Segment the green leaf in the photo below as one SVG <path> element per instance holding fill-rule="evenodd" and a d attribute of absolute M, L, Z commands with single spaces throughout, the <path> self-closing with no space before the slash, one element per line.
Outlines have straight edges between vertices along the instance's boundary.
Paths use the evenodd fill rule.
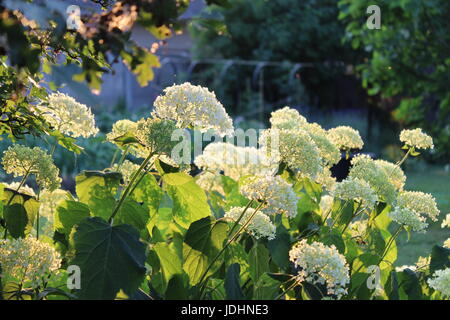
<path fill-rule="evenodd" d="M 232 264 L 228 269 L 226 274 L 225 281 L 224 285 L 226 293 L 226 296 L 228 300 L 242 300 L 244 299 L 244 295 L 241 288 L 240 283 L 240 268 L 239 264 Z"/>
<path fill-rule="evenodd" d="M 328 246 L 334 245 L 339 252 L 339 253 L 344 254 L 346 248 L 345 243 L 340 233 L 336 230 L 331 230 L 331 232 L 328 228 L 324 228 L 324 232 L 322 234 L 319 241 Z"/>
<path fill-rule="evenodd" d="M 90 216 L 90 214 L 88 206 L 80 202 L 66 200 L 61 202 L 57 208 L 54 217 L 54 229 L 60 233 L 64 234 L 69 235 L 72 229 L 72 227 L 78 224 L 82 221 Z"/>
<path fill-rule="evenodd" d="M 198 283 L 213 259 L 223 247 L 223 243 L 227 236 L 227 223 L 220 221 L 214 221 L 212 217 L 206 217 L 191 224 L 185 236 L 185 239 L 183 245 L 183 259 L 184 261 L 183 268 L 189 277 L 191 285 L 195 285 Z M 217 269 L 217 264 L 211 267 L 206 276 L 213 274 Z"/>
<path fill-rule="evenodd" d="M 77 295 L 81 299 L 104 299 L 111 300 L 115 298 L 120 290 L 123 290 L 125 294 L 129 296 L 135 293 L 145 276 L 145 245 L 139 241 L 139 234 L 133 227 L 126 225 L 112 226 L 101 219 L 97 218 L 88 218 L 79 224 L 72 235 L 72 241 L 75 252 L 75 256 L 70 264 L 79 266 L 81 270 L 81 289 Z"/>
<path fill-rule="evenodd" d="M 405 269 L 400 273 L 398 273 L 398 281 L 400 284 L 400 291 L 403 292 L 406 296 L 405 298 L 412 300 L 419 300 L 423 298 L 422 293 L 420 282 L 417 274 L 413 271 L 409 269 Z"/>
<path fill-rule="evenodd" d="M 28 218 L 27 213 L 24 206 L 18 203 L 15 203 L 4 207 L 4 217 L 6 225 L 10 235 L 14 238 L 25 238 L 25 230 L 27 226 L 28 222 Z"/>
<path fill-rule="evenodd" d="M 430 266 L 430 273 L 434 273 L 435 271 L 443 269 L 448 268 L 450 267 L 450 249 L 441 246 L 435 245 L 432 249 L 431 255 Z"/>
<path fill-rule="evenodd" d="M 132 226 L 141 232 L 141 231 L 146 230 L 147 223 L 149 219 L 149 214 L 147 210 L 141 205 L 135 201 L 130 199 L 126 199 L 123 203 L 114 220 L 114 224 L 128 224 Z"/>
<path fill-rule="evenodd" d="M 157 158 L 155 161 L 155 166 L 160 175 L 163 175 L 167 173 L 174 173 L 179 172 L 179 168 L 174 167 L 162 161 L 161 159 Z"/>
<path fill-rule="evenodd" d="M 76 192 L 80 201 L 88 205 L 93 216 L 100 217 L 106 220 L 109 218 L 116 204 L 115 195 L 121 179 L 121 174 L 116 172 L 88 171 L 84 171 L 76 177 Z"/>
<path fill-rule="evenodd" d="M 286 268 L 289 264 L 289 252 L 291 248 L 291 243 L 290 236 L 287 229 L 282 225 L 280 225 L 277 227 L 275 239 L 268 241 L 268 248 L 270 252 L 272 259 L 278 266 L 282 268 Z"/>
<path fill-rule="evenodd" d="M 174 251 L 167 243 L 160 242 L 154 245 L 153 249 L 156 253 L 159 259 L 160 265 L 165 283 L 168 284 L 173 277 L 178 275 L 179 276 L 183 274 L 182 263 L 179 256 Z"/>
<path fill-rule="evenodd" d="M 167 300 L 187 300 L 188 298 L 188 289 L 185 284 L 182 276 L 177 274 L 170 280 L 167 286 L 165 298 Z"/>
<path fill-rule="evenodd" d="M 190 175 L 189 175 L 183 172 L 178 172 L 176 173 L 167 173 L 162 176 L 163 181 L 167 184 L 173 186 L 178 186 L 186 184 L 194 180 L 193 179 Z"/>
<path fill-rule="evenodd" d="M 155 213 L 158 209 L 163 196 L 163 191 L 158 185 L 155 177 L 150 174 L 144 175 L 144 177 L 135 189 L 131 196 L 134 199 L 139 202 L 143 202 L 144 205 L 149 209 L 151 213 Z"/>
<path fill-rule="evenodd" d="M 175 221 L 183 227 L 188 228 L 191 223 L 200 219 L 211 215 L 211 211 L 207 201 L 206 193 L 198 186 L 192 177 L 189 182 L 179 185 L 168 185 L 167 187 L 168 193 L 173 200 L 173 212 Z"/>
<path fill-rule="evenodd" d="M 250 276 L 255 284 L 264 273 L 269 272 L 269 254 L 267 249 L 261 244 L 256 243 L 250 251 L 249 254 L 249 268 Z"/>
<path fill-rule="evenodd" d="M 272 300 L 276 297 L 280 287 L 280 283 L 274 279 L 266 273 L 261 276 L 256 284 L 255 283 L 254 295 L 253 299 L 258 300 Z"/>

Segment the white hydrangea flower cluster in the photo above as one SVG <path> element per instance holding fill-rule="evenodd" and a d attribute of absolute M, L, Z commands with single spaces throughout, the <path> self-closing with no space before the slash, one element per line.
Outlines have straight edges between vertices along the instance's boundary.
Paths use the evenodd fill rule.
<path fill-rule="evenodd" d="M 405 184 L 406 180 L 406 176 L 401 168 L 397 165 L 387 161 L 379 159 L 374 161 L 386 174 L 390 182 L 395 186 L 397 190 L 402 190 Z"/>
<path fill-rule="evenodd" d="M 323 188 L 329 191 L 333 191 L 336 185 L 336 178 L 332 176 L 332 174 L 330 168 L 326 167 L 324 167 L 318 174 L 315 180 L 318 184 L 322 185 Z"/>
<path fill-rule="evenodd" d="M 326 285 L 328 295 L 335 295 L 338 299 L 347 293 L 346 286 L 350 283 L 349 272 L 349 268 L 343 255 L 339 253 L 335 246 L 327 246 L 319 242 L 314 242 L 309 245 L 305 238 L 295 245 L 289 252 L 290 261 L 292 261 L 298 269 L 298 280 L 300 283 L 304 281 L 314 284 L 319 284 Z"/>
<path fill-rule="evenodd" d="M 328 130 L 328 138 L 340 149 L 346 151 L 353 149 L 362 149 L 364 144 L 362 139 L 358 131 L 348 126 L 339 126 Z"/>
<path fill-rule="evenodd" d="M 349 177 L 338 183 L 337 182 L 332 194 L 335 197 L 344 200 L 355 200 L 361 203 L 365 207 L 372 208 L 378 200 L 377 195 L 367 182 L 363 180 L 358 178 Z"/>
<path fill-rule="evenodd" d="M 316 123 L 309 123 L 305 125 L 306 130 L 309 134 L 312 139 L 315 143 L 319 150 L 320 155 L 325 166 L 329 167 L 339 162 L 341 158 L 341 153 L 337 145 L 332 142 L 328 137 L 327 131 L 322 128 L 321 126 Z"/>
<path fill-rule="evenodd" d="M 121 173 L 125 185 L 128 185 L 132 176 L 140 167 L 140 166 L 128 160 L 124 160 L 122 164 L 120 165 L 116 163 L 111 169 L 111 171 L 113 171 Z"/>
<path fill-rule="evenodd" d="M 408 129 L 402 130 L 400 134 L 400 141 L 404 142 L 405 145 L 409 147 L 413 147 L 419 149 L 433 149 L 434 147 L 433 141 L 432 137 L 423 132 L 421 128 L 412 129 L 412 130 Z"/>
<path fill-rule="evenodd" d="M 328 133 L 318 123 L 310 123 L 294 109 L 287 107 L 271 112 L 271 129 L 265 130 L 261 136 L 259 142 L 268 154 L 278 152 L 282 159 L 292 170 L 297 171 L 303 176 L 318 180 L 320 174 L 324 169 L 337 163 L 341 158 L 340 150 L 328 137 Z M 324 181 L 331 183 L 328 179 Z M 325 176 L 322 173 L 321 177 Z"/>
<path fill-rule="evenodd" d="M 396 206 L 389 214 L 392 219 L 398 223 L 410 226 L 415 231 L 423 233 L 428 226 L 426 219 L 428 216 L 431 220 L 436 221 L 439 214 L 440 213 L 437 207 L 434 197 L 430 194 L 414 191 L 401 191 L 398 196 Z"/>
<path fill-rule="evenodd" d="M 240 186 L 240 193 L 250 199 L 263 202 L 262 212 L 269 215 L 276 214 L 284 214 L 290 217 L 295 217 L 297 214 L 297 206 L 298 198 L 291 185 L 284 180 L 279 176 L 272 176 L 267 175 L 263 176 L 253 176 L 245 178 Z"/>
<path fill-rule="evenodd" d="M 445 228 L 446 227 L 450 228 L 450 213 L 448 213 L 443 221 L 442 220 L 441 228 Z"/>
<path fill-rule="evenodd" d="M 213 192 L 214 191 L 220 193 L 218 194 L 224 195 L 225 193 L 223 187 L 221 175 L 217 173 L 213 173 L 208 171 L 205 171 L 198 175 L 196 179 L 196 183 L 204 190 L 209 192 Z"/>
<path fill-rule="evenodd" d="M 251 208 L 248 208 L 239 223 L 241 225 L 249 224 L 246 228 L 246 231 L 257 239 L 264 238 L 271 240 L 275 238 L 276 232 L 276 227 L 271 221 L 269 217 L 263 213 L 259 211 L 255 213 L 255 209 Z M 232 221 L 237 221 L 241 215 L 245 208 L 243 207 L 232 207 L 225 213 L 224 217 L 229 219 Z M 252 220 L 248 223 L 248 222 L 254 213 Z"/>
<path fill-rule="evenodd" d="M 200 169 L 207 170 L 214 172 L 218 172 L 223 171 L 225 175 L 237 181 L 242 177 L 250 175 L 272 175 L 276 170 L 278 166 L 277 158 L 268 158 L 261 149 L 257 149 L 253 147 L 243 147 L 235 146 L 231 143 L 219 142 L 215 142 L 206 146 L 202 154 L 195 158 L 194 162 Z"/>
<path fill-rule="evenodd" d="M 428 283 L 430 287 L 440 292 L 445 296 L 450 297 L 450 268 L 447 268 L 442 270 L 438 270 L 433 274 L 432 278 L 428 279 Z"/>
<path fill-rule="evenodd" d="M 403 191 L 398 194 L 397 200 L 397 206 L 402 207 L 408 208 L 414 211 L 420 215 L 425 215 L 429 217 L 434 221 L 437 221 L 437 217 L 440 213 L 438 208 L 434 197 L 430 194 L 417 191 Z"/>
<path fill-rule="evenodd" d="M 158 96 L 154 103 L 154 110 L 152 114 L 155 118 L 175 120 L 178 128 L 194 128 L 198 129 L 202 132 L 212 130 L 221 136 L 231 135 L 234 129 L 231 119 L 223 106 L 218 100 L 213 92 L 211 92 L 206 88 L 199 86 L 195 86 L 189 83 L 184 83 L 180 85 L 174 85 L 164 89 L 164 95 Z"/>
<path fill-rule="evenodd" d="M 271 113 L 270 123 L 272 128 L 280 129 L 284 129 L 288 130 L 295 129 L 302 127 L 307 124 L 306 118 L 300 115 L 298 111 L 287 106 Z"/>
<path fill-rule="evenodd" d="M 28 174 L 34 174 L 37 182 L 41 189 L 46 189 L 53 190 L 59 187 L 61 182 L 61 178 L 59 178 L 59 169 L 54 165 L 52 157 L 44 150 L 38 147 L 30 148 L 19 144 L 15 144 L 3 152 L 2 164 L 6 173 L 11 174 L 15 177 L 22 177 Z"/>
<path fill-rule="evenodd" d="M 86 138 L 98 133 L 99 129 L 95 125 L 95 120 L 90 108 L 85 105 L 78 102 L 73 98 L 65 94 L 57 92 L 59 93 L 52 93 L 48 98 L 48 106 L 43 105 L 38 108 L 43 112 L 43 117 L 56 129 L 69 136 L 76 138 L 82 136 Z"/>
<path fill-rule="evenodd" d="M 0 240 L 0 264 L 2 268 L 2 278 L 11 277 L 25 285 L 34 288 L 41 286 L 41 280 L 57 272 L 61 264 L 61 260 L 57 251 L 51 246 L 34 238 Z"/>
<path fill-rule="evenodd" d="M 292 170 L 298 172 L 301 176 L 315 179 L 317 174 L 322 170 L 320 152 L 314 141 L 306 131 L 301 129 L 287 130 L 272 129 L 264 130 L 260 138 L 259 142 L 266 154 L 275 154 L 279 153 L 282 161 Z"/>
<path fill-rule="evenodd" d="M 391 180 L 386 172 L 384 167 L 374 160 L 367 155 L 361 154 L 354 157 L 351 162 L 352 166 L 349 173 L 349 177 L 356 178 L 366 181 L 379 197 L 380 197 L 385 201 L 390 204 L 394 202 L 397 195 L 397 191 L 396 187 Z"/>
<path fill-rule="evenodd" d="M 418 214 L 413 210 L 403 207 L 395 207 L 389 214 L 390 218 L 396 222 L 400 224 L 405 225 L 411 227 L 414 231 L 423 233 L 426 228 L 428 227 L 428 223 L 427 223 L 425 218 Z"/>
<path fill-rule="evenodd" d="M 113 124 L 111 132 L 110 132 L 106 135 L 106 139 L 111 143 L 115 143 L 115 141 L 114 140 L 118 138 L 127 134 L 135 134 L 137 127 L 137 123 L 127 119 L 123 119 L 117 121 Z"/>
<path fill-rule="evenodd" d="M 8 184 L 8 183 L 3 182 L 4 187 L 12 190 L 16 191 L 16 190 L 20 193 L 33 197 L 36 197 L 36 194 L 32 188 L 25 184 L 21 186 L 19 190 L 17 190 L 18 188 L 20 184 L 19 182 L 13 182 Z"/>
<path fill-rule="evenodd" d="M 145 148 L 145 153 L 140 156 L 146 158 L 149 154 L 151 152 L 158 154 L 163 154 L 170 155 L 173 148 L 178 142 L 171 139 L 173 133 L 176 129 L 175 123 L 170 120 L 164 120 L 156 118 L 145 118 L 147 119 L 142 119 L 137 122 L 136 133 L 136 137 Z"/>

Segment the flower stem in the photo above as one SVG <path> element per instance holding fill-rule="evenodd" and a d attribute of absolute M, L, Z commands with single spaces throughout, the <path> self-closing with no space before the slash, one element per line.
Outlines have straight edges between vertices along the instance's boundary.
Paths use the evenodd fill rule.
<path fill-rule="evenodd" d="M 139 168 L 133 175 L 129 183 L 119 199 L 119 201 L 113 211 L 112 214 L 108 220 L 109 223 L 111 223 L 113 219 L 123 204 L 125 200 L 129 194 L 132 188 L 135 181 L 141 172 L 147 165 L 153 156 L 154 154 L 151 152 L 148 157 L 144 160 Z"/>
<path fill-rule="evenodd" d="M 252 219 L 260 208 L 262 207 L 263 203 L 263 201 L 255 210 L 255 211 L 245 224 L 233 235 L 231 239 L 226 242 L 226 243 L 216 256 L 213 259 L 209 264 L 199 281 L 200 284 L 204 281 L 207 275 L 207 274 L 213 265 L 217 260 L 224 252 L 232 242 L 236 240 L 241 231 L 244 228 L 250 223 Z M 243 219 L 242 218 L 245 213 L 245 212 L 249 207 L 251 203 L 251 200 L 244 210 L 239 219 Z M 236 222 L 235 225 L 237 224 Z"/>

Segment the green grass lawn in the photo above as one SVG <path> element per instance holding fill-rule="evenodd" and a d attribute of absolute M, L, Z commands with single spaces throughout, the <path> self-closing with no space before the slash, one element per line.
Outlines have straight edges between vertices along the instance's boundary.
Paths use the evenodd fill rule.
<path fill-rule="evenodd" d="M 408 242 L 406 233 L 400 235 L 398 243 L 398 256 L 397 265 L 409 265 L 414 264 L 419 256 L 428 256 L 434 244 L 442 245 L 443 241 L 450 237 L 450 228 L 441 229 L 440 224 L 447 213 L 450 213 L 450 173 L 444 171 L 443 167 L 428 167 L 420 170 L 411 171 L 406 173 L 408 178 L 406 185 L 406 189 L 431 193 L 436 199 L 441 213 L 439 217 L 439 221 L 430 225 L 426 233 L 420 233 L 412 232 Z"/>

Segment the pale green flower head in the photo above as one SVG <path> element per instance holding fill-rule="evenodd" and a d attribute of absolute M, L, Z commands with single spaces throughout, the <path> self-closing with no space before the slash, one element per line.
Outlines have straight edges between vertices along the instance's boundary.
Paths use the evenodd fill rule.
<path fill-rule="evenodd" d="M 307 122 L 306 118 L 300 115 L 298 111 L 292 108 L 286 106 L 286 107 L 282 108 L 271 113 L 270 123 L 272 128 L 281 129 L 287 129 L 287 130 L 300 128 L 300 127 L 304 126 Z"/>
<path fill-rule="evenodd" d="M 413 147 L 417 149 L 433 149 L 434 147 L 433 141 L 432 137 L 423 132 L 421 128 L 412 129 L 412 130 L 408 129 L 402 130 L 400 134 L 400 141 L 404 142 L 404 144 L 408 147 Z"/>
<path fill-rule="evenodd" d="M 107 140 L 110 142 L 115 143 L 115 141 L 114 140 L 118 138 L 127 134 L 135 134 L 137 127 L 137 123 L 127 119 L 123 119 L 115 122 L 112 127 L 112 131 L 106 135 Z"/>
<path fill-rule="evenodd" d="M 425 230 L 428 226 L 426 219 L 415 211 L 405 207 L 400 207 L 396 206 L 394 210 L 389 213 L 390 218 L 394 221 L 401 225 L 404 225 L 409 227 L 414 231 L 421 233 L 425 232 Z"/>
<path fill-rule="evenodd" d="M 346 151 L 353 149 L 362 149 L 364 143 L 358 131 L 348 126 L 339 126 L 328 130 L 328 138 L 340 149 Z"/>
<path fill-rule="evenodd" d="M 56 273 L 60 267 L 61 261 L 59 254 L 51 245 L 30 237 L 26 238 L 0 240 L 0 264 L 2 268 L 2 272 L 1 277 L 11 281 L 18 281 L 26 287 L 36 288 L 42 285 L 42 279 L 46 279 L 47 277 Z"/>
<path fill-rule="evenodd" d="M 240 185 L 240 193 L 249 199 L 265 203 L 261 210 L 264 213 L 269 215 L 278 214 L 284 214 L 290 217 L 295 217 L 297 214 L 297 206 L 298 198 L 293 189 L 291 184 L 288 183 L 279 176 L 271 176 L 268 175 L 264 176 L 253 176 L 244 178 Z"/>
<path fill-rule="evenodd" d="M 82 136 L 86 138 L 96 134 L 99 130 L 95 125 L 95 120 L 90 108 L 85 105 L 78 102 L 73 98 L 65 94 L 57 92 L 59 93 L 52 93 L 48 98 L 48 106 L 41 105 L 38 109 L 43 112 L 43 117 L 56 129 L 69 136 L 76 138 Z"/>
<path fill-rule="evenodd" d="M 365 207 L 372 208 L 378 200 L 378 198 L 376 194 L 369 184 L 365 180 L 349 177 L 344 180 L 340 182 L 336 183 L 334 190 L 332 191 L 332 195 L 336 198 L 344 200 L 354 200 L 359 202 Z"/>
<path fill-rule="evenodd" d="M 239 223 L 241 225 L 249 224 L 246 228 L 246 232 L 252 235 L 257 239 L 263 238 L 267 238 L 269 240 L 274 240 L 276 233 L 276 227 L 271 221 L 269 217 L 263 213 L 259 211 L 255 213 L 255 209 L 251 208 L 248 208 Z M 237 221 L 241 215 L 245 208 L 243 207 L 233 207 L 225 213 L 224 218 L 230 219 L 232 221 Z M 248 224 L 248 221 L 253 216 L 252 220 Z"/>
<path fill-rule="evenodd" d="M 200 86 L 196 86 L 186 82 L 180 85 L 174 85 L 163 90 L 164 94 L 157 97 L 154 103 L 154 110 L 152 114 L 154 118 L 166 119 L 175 121 L 178 128 L 188 128 L 197 129 L 203 132 L 212 130 L 220 136 L 231 135 L 234 130 L 232 121 L 222 104 L 219 102 L 214 93 L 205 88 Z"/>
<path fill-rule="evenodd" d="M 164 120 L 156 118 L 149 118 L 145 119 L 142 119 L 137 122 L 136 135 L 137 139 L 151 152 L 159 154 L 163 154 L 170 155 L 172 150 L 178 142 L 171 139 L 173 132 L 177 129 L 174 122 L 170 120 Z"/>
<path fill-rule="evenodd" d="M 304 177 L 310 178 L 314 180 L 321 170 L 322 170 L 320 152 L 314 141 L 306 131 L 301 129 L 288 130 L 268 129 L 261 134 L 259 142 L 260 144 L 267 154 L 278 154 L 283 162 L 292 170 Z"/>
<path fill-rule="evenodd" d="M 306 282 L 313 284 L 317 284 L 326 285 L 327 289 L 327 294 L 335 296 L 339 299 L 348 292 L 346 288 L 350 281 L 349 272 L 349 267 L 343 255 L 341 255 L 334 245 L 327 246 L 319 242 L 312 242 L 310 245 L 305 238 L 292 247 L 289 253 L 290 261 L 294 263 L 295 267 L 299 268 L 297 279 L 299 283 Z"/>
<path fill-rule="evenodd" d="M 450 297 L 450 268 L 446 268 L 441 270 L 437 270 L 432 276 L 432 278 L 428 279 L 428 283 L 430 287 L 442 293 L 445 297 Z"/>
<path fill-rule="evenodd" d="M 354 157 L 351 162 L 352 166 L 349 173 L 349 177 L 360 179 L 366 181 L 378 196 L 379 200 L 383 200 L 387 203 L 391 204 L 395 201 L 397 194 L 397 190 L 395 185 L 391 181 L 385 171 L 385 169 L 367 155 L 360 154 Z"/>
<path fill-rule="evenodd" d="M 60 186 L 61 180 L 59 176 L 59 169 L 54 165 L 52 157 L 44 150 L 38 147 L 31 148 L 17 144 L 9 147 L 7 150 L 3 152 L 2 164 L 6 173 L 11 174 L 15 177 L 22 177 L 28 174 L 34 174 L 37 182 L 40 188 L 52 190 L 56 189 Z"/>
<path fill-rule="evenodd" d="M 200 169 L 216 172 L 223 171 L 225 175 L 237 181 L 242 177 L 250 175 L 269 175 L 275 173 L 278 167 L 278 159 L 267 157 L 263 150 L 252 147 L 244 147 L 236 146 L 230 143 L 220 142 L 215 142 L 206 146 L 202 154 L 195 158 L 194 162 Z"/>
<path fill-rule="evenodd" d="M 327 167 L 323 167 L 323 168 L 318 174 L 315 180 L 318 184 L 319 184 L 325 189 L 329 191 L 333 191 L 336 185 L 336 178 L 332 176 L 331 170 Z"/>
<path fill-rule="evenodd" d="M 406 180 L 406 176 L 403 171 L 399 166 L 387 161 L 383 160 L 375 160 L 375 163 L 381 167 L 384 171 L 388 177 L 390 182 L 395 186 L 397 190 L 402 190 L 405 184 Z"/>
<path fill-rule="evenodd" d="M 198 185 L 204 190 L 208 192 L 214 192 L 214 191 L 222 195 L 225 195 L 225 192 L 223 188 L 222 177 L 223 176 L 219 173 L 215 173 L 207 171 L 205 171 L 200 174 L 196 176 L 196 184 Z"/>
<path fill-rule="evenodd" d="M 418 214 L 428 216 L 432 221 L 437 221 L 437 217 L 440 213 L 437 207 L 437 205 L 434 197 L 430 194 L 425 193 L 417 191 L 403 191 L 398 194 L 397 200 L 397 206 L 407 208 L 414 211 Z"/>
<path fill-rule="evenodd" d="M 322 158 L 323 165 L 329 167 L 333 166 L 340 161 L 341 157 L 341 153 L 337 145 L 332 142 L 329 138 L 326 131 L 321 126 L 316 123 L 308 123 L 305 127 L 305 129 L 309 134 L 312 139 L 315 143 L 319 150 L 319 153 Z"/>

